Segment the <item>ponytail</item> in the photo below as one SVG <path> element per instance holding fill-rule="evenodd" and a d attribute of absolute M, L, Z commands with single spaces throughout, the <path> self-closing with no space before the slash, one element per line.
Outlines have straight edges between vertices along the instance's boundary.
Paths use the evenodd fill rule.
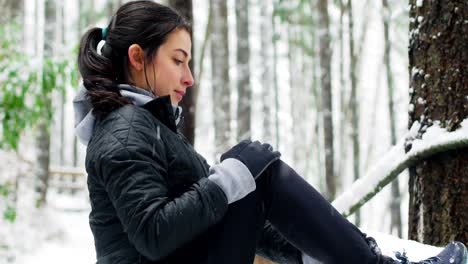
<path fill-rule="evenodd" d="M 124 81 L 123 72 L 114 66 L 119 61 L 115 61 L 116 58 L 107 52 L 103 53 L 107 56 L 99 55 L 96 49 L 97 45 L 102 39 L 102 29 L 98 28 L 92 28 L 85 33 L 81 40 L 78 58 L 78 64 L 80 73 L 83 79 L 83 84 L 88 91 L 88 95 L 93 108 L 93 113 L 97 119 L 101 119 L 106 115 L 115 109 L 127 104 L 131 104 L 131 101 L 121 95 L 117 87 L 118 84 Z"/>

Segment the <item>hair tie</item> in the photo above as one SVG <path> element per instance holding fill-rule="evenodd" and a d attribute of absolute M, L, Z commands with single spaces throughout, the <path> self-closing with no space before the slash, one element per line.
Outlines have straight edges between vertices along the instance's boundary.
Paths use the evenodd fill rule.
<path fill-rule="evenodd" d="M 106 42 L 105 40 L 101 40 L 98 44 L 96 50 L 98 55 L 104 56 L 103 55 L 102 51 L 104 46 Z"/>
<path fill-rule="evenodd" d="M 103 27 L 105 28 L 102 28 L 102 40 L 105 40 L 106 39 L 107 31 L 107 27 Z"/>

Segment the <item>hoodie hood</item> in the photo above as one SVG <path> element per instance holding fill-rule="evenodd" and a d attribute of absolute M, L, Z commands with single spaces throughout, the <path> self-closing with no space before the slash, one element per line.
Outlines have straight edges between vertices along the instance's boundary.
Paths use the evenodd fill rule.
<path fill-rule="evenodd" d="M 90 101 L 88 99 L 86 89 L 82 84 L 73 100 L 73 104 L 75 115 L 75 132 L 80 141 L 86 146 L 87 146 L 93 134 L 96 119 L 92 112 L 93 109 Z M 141 106 L 159 97 L 143 89 L 135 86 L 124 84 L 119 84 L 118 89 L 122 96 L 128 98 L 135 106 Z M 176 121 L 176 126 L 179 122 L 181 117 L 182 107 L 172 105 Z"/>

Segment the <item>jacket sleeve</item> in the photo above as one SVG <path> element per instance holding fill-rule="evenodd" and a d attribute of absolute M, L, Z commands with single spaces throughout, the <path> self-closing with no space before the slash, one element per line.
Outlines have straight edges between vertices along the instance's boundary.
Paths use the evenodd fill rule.
<path fill-rule="evenodd" d="M 102 182 L 111 200 L 123 227 L 131 242 L 140 253 L 152 261 L 156 261 L 164 258 L 186 243 L 192 240 L 213 225 L 221 220 L 228 208 L 227 199 L 221 188 L 206 178 L 202 178 L 193 184 L 183 193 L 177 197 L 171 197 L 166 182 L 167 164 L 164 147 L 162 141 L 148 142 L 144 139 L 138 139 L 135 143 L 133 138 L 131 143 L 123 144 L 118 140 L 113 140 L 104 145 L 107 151 L 103 151 L 96 165 L 102 177 Z"/>
<path fill-rule="evenodd" d="M 301 251 L 294 246 L 290 243 L 273 227 L 269 221 L 266 221 L 261 238 L 257 243 L 256 254 L 277 263 L 286 264 L 302 264 L 302 256 Z"/>

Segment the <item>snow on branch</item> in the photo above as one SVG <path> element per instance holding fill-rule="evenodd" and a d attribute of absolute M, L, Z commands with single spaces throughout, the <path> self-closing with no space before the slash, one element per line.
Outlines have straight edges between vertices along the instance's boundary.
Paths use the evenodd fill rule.
<path fill-rule="evenodd" d="M 404 170 L 413 165 L 420 160 L 442 152 L 465 147 L 468 147 L 468 118 L 461 123 L 461 127 L 455 131 L 449 132 L 442 128 L 435 121 L 433 126 L 429 127 L 423 135 L 421 139 L 413 139 L 411 143 L 412 145 L 411 150 L 405 153 L 405 142 L 415 137 L 420 126 L 419 122 L 415 122 L 404 138 L 396 145 L 392 147 L 382 159 L 366 173 L 366 175 L 354 182 L 350 188 L 334 200 L 332 204 L 336 209 L 346 217 L 352 214 L 380 191 L 384 187 L 400 174 Z"/>

